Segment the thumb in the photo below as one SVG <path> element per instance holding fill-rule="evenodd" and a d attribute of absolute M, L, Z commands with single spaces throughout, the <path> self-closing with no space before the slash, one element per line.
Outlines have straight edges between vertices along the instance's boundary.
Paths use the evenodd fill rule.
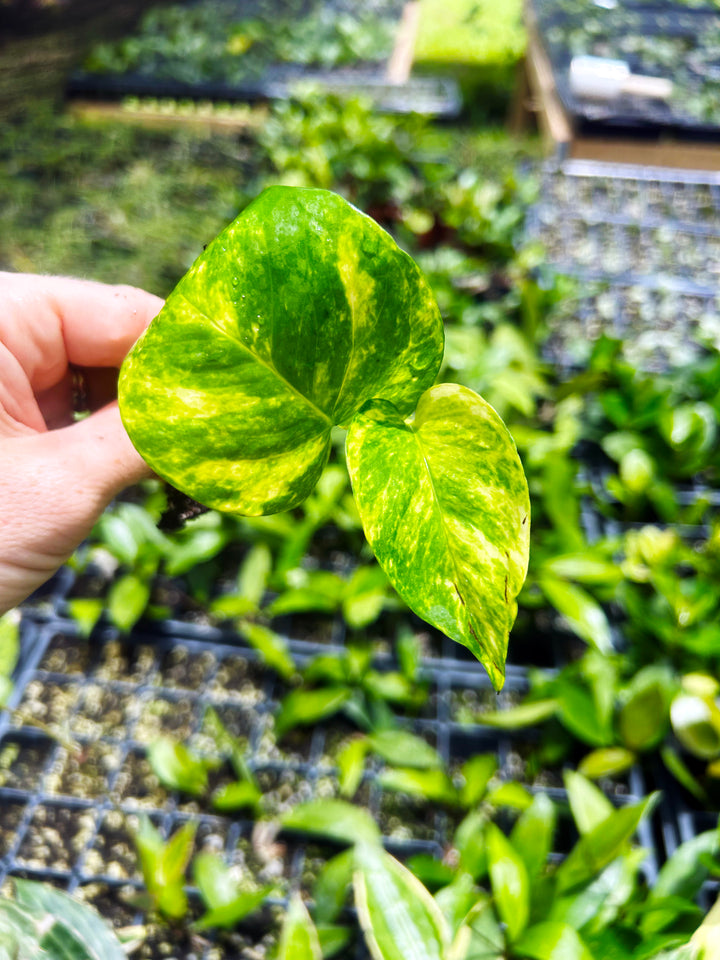
<path fill-rule="evenodd" d="M 50 577 L 87 535 L 107 504 L 122 488 L 152 474 L 150 469 L 135 450 L 123 426 L 116 403 L 112 403 L 82 421 L 61 429 L 15 438 L 4 443 L 3 466 L 0 472 L 0 610 L 16 605 Z"/>

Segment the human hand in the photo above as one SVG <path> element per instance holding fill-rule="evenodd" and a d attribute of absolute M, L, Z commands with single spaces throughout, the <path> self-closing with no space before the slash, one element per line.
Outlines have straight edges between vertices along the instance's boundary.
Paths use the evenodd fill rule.
<path fill-rule="evenodd" d="M 135 288 L 57 277 L 45 277 L 0 272 L 0 614 L 21 602 L 54 573 L 85 538 L 107 503 L 122 489 L 151 473 L 132 445 L 122 425 L 115 398 L 118 368 L 127 352 L 163 304 L 159 298 Z M 91 415 L 74 423 L 73 370 L 81 374 Z"/>

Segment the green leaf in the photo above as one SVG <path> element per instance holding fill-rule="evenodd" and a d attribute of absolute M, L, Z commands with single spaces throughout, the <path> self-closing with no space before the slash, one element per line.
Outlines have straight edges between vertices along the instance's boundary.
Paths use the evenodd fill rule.
<path fill-rule="evenodd" d="M 453 843 L 459 854 L 459 869 L 469 874 L 477 881 L 487 873 L 487 847 L 485 839 L 485 828 L 488 816 L 482 808 L 470 812 L 460 823 L 455 832 Z"/>
<path fill-rule="evenodd" d="M 45 951 L 41 950 L 38 940 L 38 920 L 28 912 L 10 900 L 0 898 L 0 960 L 52 960 Z"/>
<path fill-rule="evenodd" d="M 614 808 L 611 802 L 604 793 L 580 773 L 570 770 L 565 770 L 563 777 L 573 818 L 581 836 L 587 834 L 607 818 L 613 814 Z"/>
<path fill-rule="evenodd" d="M 529 878 L 534 878 L 542 872 L 552 848 L 557 816 L 556 807 L 544 793 L 537 793 L 533 799 L 532 803 L 520 816 L 513 827 L 510 836 L 510 842 L 524 861 Z"/>
<path fill-rule="evenodd" d="M 20 649 L 20 611 L 13 609 L 0 616 L 0 676 L 8 678 L 12 675 L 18 660 Z"/>
<path fill-rule="evenodd" d="M 706 791 L 684 762 L 677 750 L 667 744 L 660 749 L 661 758 L 668 770 L 688 792 L 704 804 L 709 804 L 709 799 Z"/>
<path fill-rule="evenodd" d="M 110 928 L 91 906 L 78 902 L 63 892 L 41 883 L 14 878 L 13 881 L 17 903 L 45 926 L 49 917 L 56 918 L 51 930 L 62 926 L 71 939 L 63 937 L 68 960 L 126 960 L 126 956 L 119 942 Z M 39 944 L 46 950 L 51 944 L 51 940 Z M 63 955 L 50 952 L 50 956 L 53 960 Z"/>
<path fill-rule="evenodd" d="M 150 597 L 150 584 L 144 581 L 134 574 L 126 574 L 114 582 L 109 591 L 107 601 L 107 610 L 111 621 L 119 630 L 125 633 L 129 632 L 142 615 L 146 608 Z"/>
<path fill-rule="evenodd" d="M 693 935 L 690 942 L 691 947 L 698 951 L 703 960 L 716 960 L 720 954 L 720 942 L 719 938 L 720 926 L 720 899 L 718 899 L 700 926 Z"/>
<path fill-rule="evenodd" d="M 530 807 L 532 803 L 532 794 L 525 786 L 515 781 L 505 781 L 497 784 L 489 788 L 486 797 L 487 802 L 496 807 L 507 807 L 517 810 L 524 810 Z"/>
<path fill-rule="evenodd" d="M 363 566 L 356 569 L 353 573 L 346 587 L 342 602 L 343 615 L 346 622 L 352 629 L 361 629 L 376 620 L 384 607 L 388 591 L 388 580 L 383 570 L 377 566 Z"/>
<path fill-rule="evenodd" d="M 678 896 L 689 900 L 694 899 L 709 876 L 708 858 L 717 856 L 720 851 L 720 839 L 718 828 L 698 834 L 679 846 L 661 869 L 649 895 L 649 901 Z"/>
<path fill-rule="evenodd" d="M 574 584 L 549 576 L 542 576 L 539 581 L 539 586 L 549 601 L 563 617 L 574 632 L 589 644 L 602 653 L 607 654 L 613 652 L 613 643 L 608 620 L 602 608 L 586 591 Z"/>
<path fill-rule="evenodd" d="M 256 807 L 262 798 L 262 793 L 255 783 L 247 781 L 238 781 L 218 787 L 213 793 L 211 800 L 213 808 L 221 812 L 232 812 L 242 809 Z"/>
<path fill-rule="evenodd" d="M 683 747 L 696 756 L 705 759 L 712 759 L 720 754 L 720 710 L 713 699 L 686 694 L 680 694 L 674 698 L 671 707 L 671 718 L 673 730 Z"/>
<path fill-rule="evenodd" d="M 170 839 L 166 842 L 147 816 L 143 816 L 134 838 L 146 887 L 158 910 L 169 919 L 181 919 L 187 911 L 187 898 L 184 888 L 184 874 L 192 854 L 197 823 L 189 821 L 176 830 Z"/>
<path fill-rule="evenodd" d="M 436 750 L 422 738 L 413 734 L 408 731 L 396 728 L 373 733 L 368 736 L 368 744 L 371 749 L 389 764 L 393 765 L 425 770 L 442 767 L 442 760 Z"/>
<path fill-rule="evenodd" d="M 558 701 L 554 699 L 545 699 L 536 701 L 522 703 L 505 710 L 492 711 L 479 714 L 477 718 L 478 723 L 504 729 L 518 729 L 538 724 L 555 715 L 558 709 Z"/>
<path fill-rule="evenodd" d="M 445 771 L 437 768 L 433 769 L 419 770 L 406 768 L 384 770 L 378 775 L 377 782 L 383 789 L 401 792 L 435 802 L 456 805 L 459 799 L 458 792 L 451 779 Z"/>
<path fill-rule="evenodd" d="M 646 858 L 646 852 L 638 847 L 617 857 L 583 887 L 555 899 L 547 919 L 568 924 L 578 931 L 582 929 L 586 937 L 614 923 L 620 913 L 635 894 L 637 886 L 637 874 Z"/>
<path fill-rule="evenodd" d="M 196 930 L 218 928 L 231 929 L 249 914 L 256 910 L 271 892 L 273 888 L 269 886 L 253 891 L 239 891 L 238 881 L 233 870 L 225 864 L 219 856 L 205 852 L 199 852 L 193 860 L 193 876 L 207 909 L 205 914 L 193 925 Z"/>
<path fill-rule="evenodd" d="M 348 892 L 352 882 L 354 866 L 354 851 L 348 848 L 326 862 L 318 875 L 313 888 L 313 899 L 315 904 L 314 915 L 318 923 L 329 924 L 334 922 L 340 914 L 346 901 Z"/>
<path fill-rule="evenodd" d="M 565 924 L 549 921 L 532 926 L 515 945 L 515 951 L 518 956 L 530 958 L 534 960 L 594 960 L 593 956 L 585 945 L 577 932 L 571 927 Z"/>
<path fill-rule="evenodd" d="M 296 893 L 291 897 L 288 909 L 282 927 L 277 955 L 277 960 L 322 960 L 322 954 L 318 935 L 308 912 L 300 896 Z"/>
<path fill-rule="evenodd" d="M 280 738 L 295 726 L 314 724 L 339 712 L 352 695 L 351 689 L 344 687 L 328 687 L 323 689 L 313 690 L 298 689 L 291 692 L 284 698 L 275 719 L 275 729 L 277 737 Z"/>
<path fill-rule="evenodd" d="M 276 672 L 284 679 L 288 680 L 295 676 L 296 670 L 286 639 L 265 626 L 247 621 L 239 621 L 237 625 L 238 631 L 259 654 L 263 663 Z"/>
<path fill-rule="evenodd" d="M 653 793 L 640 803 L 623 807 L 613 812 L 581 837 L 559 868 L 556 875 L 558 893 L 563 893 L 586 882 L 596 875 L 625 849 L 635 832 L 642 818 L 649 813 L 658 800 L 658 793 Z"/>
<path fill-rule="evenodd" d="M 611 716 L 603 711 L 594 694 L 577 677 L 560 675 L 556 682 L 559 709 L 558 714 L 563 726 L 582 741 L 592 746 L 603 747 L 611 744 L 613 739 Z"/>
<path fill-rule="evenodd" d="M 380 842 L 380 830 L 368 811 L 345 801 L 337 799 L 319 799 L 300 804 L 287 813 L 281 820 L 283 828 L 326 838 L 333 841 L 345 844 Z"/>
<path fill-rule="evenodd" d="M 345 797 L 350 798 L 356 793 L 362 779 L 369 745 L 367 738 L 362 735 L 349 740 L 338 754 L 337 758 L 338 772 L 338 780 L 341 794 Z"/>
<path fill-rule="evenodd" d="M 365 402 L 380 395 L 409 415 L 422 392 L 434 382 L 442 355 L 443 333 L 440 315 L 431 293 L 415 264 L 375 222 L 329 191 L 276 186 L 265 190 L 205 251 L 181 281 L 124 362 L 119 385 L 120 412 L 134 445 L 152 468 L 172 484 L 208 506 L 253 516 L 292 508 L 310 494 L 328 458 L 332 425 L 346 426 Z"/>
<path fill-rule="evenodd" d="M 368 404 L 350 425 L 346 443 L 349 473 L 366 536 L 395 589 L 417 614 L 472 651 L 485 666 L 496 689 L 502 687 L 508 635 L 516 614 L 516 598 L 526 575 L 529 544 L 529 501 L 526 480 L 513 440 L 497 414 L 482 398 L 463 386 L 444 383 L 422 395 L 412 421 L 403 421 L 402 414 L 386 399 Z"/>
<path fill-rule="evenodd" d="M 96 598 L 72 598 L 68 600 L 67 604 L 70 615 L 78 627 L 78 631 L 83 638 L 88 638 L 99 620 L 105 605 L 102 599 Z"/>
<path fill-rule="evenodd" d="M 326 924 L 317 924 L 316 927 L 318 938 L 320 944 L 323 960 L 329 960 L 346 947 L 350 942 L 353 936 L 353 930 L 349 927 L 340 925 Z"/>
<path fill-rule="evenodd" d="M 249 601 L 253 608 L 257 609 L 261 604 L 272 568 L 272 557 L 269 547 L 263 543 L 258 543 L 253 545 L 244 559 L 238 575 L 238 591 L 240 596 Z"/>
<path fill-rule="evenodd" d="M 622 747 L 608 747 L 606 748 L 599 748 L 586 755 L 580 762 L 577 769 L 580 774 L 592 780 L 600 779 L 607 776 L 614 776 L 631 768 L 636 760 L 636 756 L 633 752 Z"/>
<path fill-rule="evenodd" d="M 184 744 L 163 736 L 150 744 L 147 751 L 148 762 L 160 781 L 166 788 L 186 793 L 192 796 L 201 796 L 207 788 L 208 780 L 208 769 L 218 764 L 213 761 L 209 762 L 193 754 Z"/>
<path fill-rule="evenodd" d="M 631 750 L 638 751 L 649 750 L 659 745 L 665 738 L 669 728 L 669 710 L 671 701 L 677 685 L 672 674 L 667 668 L 652 665 L 639 671 L 623 694 L 623 702 L 618 714 L 617 724 L 620 737 L 624 745 Z"/>
<path fill-rule="evenodd" d="M 498 914 L 506 925 L 509 939 L 514 943 L 528 924 L 530 913 L 530 885 L 527 869 L 523 859 L 508 839 L 495 824 L 490 822 L 486 827 L 488 867 L 492 890 Z"/>
<path fill-rule="evenodd" d="M 459 800 L 461 805 L 466 808 L 470 808 L 479 804 L 485 795 L 489 782 L 497 770 L 498 761 L 495 754 L 480 754 L 470 758 L 464 763 L 461 770 L 463 781 L 460 791 Z"/>
<path fill-rule="evenodd" d="M 449 934 L 446 922 L 434 899 L 411 872 L 377 845 L 361 845 L 356 848 L 356 870 L 354 879 L 355 901 L 360 923 L 372 960 L 442 960 L 448 944 Z"/>

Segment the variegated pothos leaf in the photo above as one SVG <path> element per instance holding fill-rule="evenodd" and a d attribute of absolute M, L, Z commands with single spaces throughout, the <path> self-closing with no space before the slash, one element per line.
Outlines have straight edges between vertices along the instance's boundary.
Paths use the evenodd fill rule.
<path fill-rule="evenodd" d="M 120 412 L 133 444 L 156 472 L 199 501 L 217 509 L 254 516 L 290 509 L 310 494 L 327 460 L 332 426 L 350 426 L 347 449 L 354 491 L 368 538 L 396 590 L 417 613 L 474 652 L 485 665 L 496 687 L 502 686 L 508 633 L 516 612 L 515 598 L 526 574 L 529 536 L 529 506 L 526 482 L 513 441 L 499 417 L 484 400 L 464 387 L 444 385 L 426 393 L 438 373 L 443 347 L 442 321 L 430 290 L 415 264 L 376 223 L 335 194 L 324 190 L 272 187 L 263 193 L 204 251 L 125 360 L 119 383 Z"/>
<path fill-rule="evenodd" d="M 467 387 L 443 383 L 422 395 L 413 418 L 407 421 L 387 400 L 369 403 L 351 424 L 347 438 L 347 456 L 353 489 L 367 538 L 396 590 L 416 613 L 468 648 L 482 661 L 497 689 L 502 686 L 509 631 L 516 617 L 516 597 L 527 574 L 530 506 L 526 479 L 515 445 L 505 425 L 490 405 Z"/>
<path fill-rule="evenodd" d="M 443 353 L 443 326 L 436 303 L 417 266 L 374 221 L 330 191 L 276 186 L 266 190 L 212 242 L 177 286 L 124 362 L 119 383 L 120 408 L 124 423 L 136 448 L 153 469 L 178 488 L 208 506 L 250 516 L 291 509 L 310 493 L 327 461 L 332 426 L 346 426 L 364 402 L 382 394 L 407 415 L 436 376 Z"/>

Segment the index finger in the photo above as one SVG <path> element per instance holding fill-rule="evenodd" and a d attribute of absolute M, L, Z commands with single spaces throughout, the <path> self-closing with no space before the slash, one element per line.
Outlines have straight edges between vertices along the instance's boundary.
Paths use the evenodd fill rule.
<path fill-rule="evenodd" d="M 18 360 L 35 392 L 48 389 L 61 380 L 69 364 L 96 367 L 119 367 L 128 351 L 164 303 L 161 299 L 140 289 L 124 285 L 109 285 L 93 281 L 61 277 L 0 273 L 0 340 Z"/>

